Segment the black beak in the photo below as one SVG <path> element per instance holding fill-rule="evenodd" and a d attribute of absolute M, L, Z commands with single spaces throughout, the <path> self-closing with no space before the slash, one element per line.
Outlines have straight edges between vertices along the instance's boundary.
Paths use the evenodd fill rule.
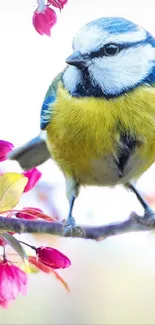
<path fill-rule="evenodd" d="M 76 52 L 72 52 L 74 53 L 72 54 L 66 59 L 66 63 L 70 65 L 72 65 L 79 68 L 83 68 L 86 67 L 86 60 L 84 59 L 79 51 L 74 51 Z"/>

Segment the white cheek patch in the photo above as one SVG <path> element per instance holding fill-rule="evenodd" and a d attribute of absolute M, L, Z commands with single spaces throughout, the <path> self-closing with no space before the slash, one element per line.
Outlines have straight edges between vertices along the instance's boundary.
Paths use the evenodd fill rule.
<path fill-rule="evenodd" d="M 92 77 L 100 87 L 103 91 L 103 93 L 108 94 L 114 95 L 132 87 L 148 76 L 154 64 L 153 61 L 155 57 L 155 49 L 149 44 L 144 45 L 128 48 L 130 49 L 123 50 L 115 56 L 98 58 L 93 59 L 92 63 L 89 67 L 89 71 Z"/>
<path fill-rule="evenodd" d="M 110 34 L 106 31 L 101 30 L 99 27 L 95 26 L 89 27 L 89 29 L 86 25 L 77 35 L 74 40 L 74 45 L 75 50 L 80 50 L 81 53 L 87 53 L 98 50 L 99 48 L 104 46 L 104 44 L 111 42 L 121 43 L 126 42 L 136 42 L 144 40 L 146 37 L 146 32 L 143 28 L 139 27 L 137 27 L 137 31 L 133 32 L 126 33 Z"/>
<path fill-rule="evenodd" d="M 77 86 L 80 82 L 81 78 L 81 71 L 76 68 L 72 66 L 69 66 L 64 73 L 63 78 L 64 85 L 66 89 L 67 89 L 71 92 L 74 92 L 75 91 Z"/>

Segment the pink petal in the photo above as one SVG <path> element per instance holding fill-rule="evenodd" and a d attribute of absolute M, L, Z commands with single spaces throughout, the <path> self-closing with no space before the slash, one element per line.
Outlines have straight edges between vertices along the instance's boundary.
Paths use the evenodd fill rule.
<path fill-rule="evenodd" d="M 34 27 L 39 34 L 44 35 L 44 34 L 48 36 L 52 35 L 51 34 L 50 30 L 50 26 L 43 13 L 39 13 L 35 12 L 33 16 L 33 23 Z"/>
<path fill-rule="evenodd" d="M 34 265 L 40 270 L 45 273 L 51 273 L 52 271 L 51 267 L 47 266 L 36 258 L 35 256 L 30 256 L 28 257 L 29 263 L 32 263 L 30 264 Z"/>
<path fill-rule="evenodd" d="M 26 273 L 10 262 L 6 261 L 5 261 L 0 262 L 0 305 L 7 305 L 7 301 L 16 299 L 19 293 L 25 294 L 26 292 L 27 281 L 27 277 Z"/>
<path fill-rule="evenodd" d="M 23 175 L 28 178 L 28 182 L 26 186 L 25 187 L 24 192 L 27 192 L 31 190 L 36 184 L 39 180 L 42 175 L 42 173 L 36 168 L 32 168 L 31 170 L 23 172 Z"/>
<path fill-rule="evenodd" d="M 63 254 L 59 251 L 53 248 L 49 247 L 42 247 L 44 246 L 37 248 L 36 252 L 39 260 L 46 265 L 54 269 L 65 268 L 69 267 L 71 265 L 71 261 Z"/>
<path fill-rule="evenodd" d="M 9 304 L 9 300 L 7 300 L 3 299 L 5 300 L 0 300 L 0 307 L 7 308 L 8 308 Z"/>
<path fill-rule="evenodd" d="M 14 274 L 14 279 L 15 279 L 18 290 L 18 292 L 22 293 L 24 295 L 26 294 L 27 278 L 27 277 L 26 273 L 19 268 L 14 265 L 12 265 L 13 269 L 12 267 Z"/>
<path fill-rule="evenodd" d="M 36 220 L 39 218 L 31 213 L 25 212 L 23 212 L 25 211 L 21 212 L 23 211 L 16 213 L 16 217 L 21 219 L 32 220 Z"/>
<path fill-rule="evenodd" d="M 41 35 L 46 34 L 44 35 L 50 36 L 51 32 L 51 29 L 55 24 L 57 20 L 57 17 L 55 11 L 47 6 L 48 5 L 44 5 L 44 6 L 40 8 L 40 6 L 38 7 L 33 16 L 33 24 L 37 32 L 41 34 Z"/>
<path fill-rule="evenodd" d="M 14 283 L 14 279 L 12 270 L 12 266 L 10 263 L 10 265 L 6 262 L 5 262 L 2 267 L 1 270 L 0 288 L 0 293 L 1 299 L 2 301 L 2 298 L 6 300 L 11 300 L 16 299 L 16 298 L 18 294 L 18 290 L 15 281 Z"/>
<path fill-rule="evenodd" d="M 57 8 L 63 9 L 64 5 L 69 1 L 67 0 L 48 0 L 48 4 L 50 4 Z"/>
<path fill-rule="evenodd" d="M 43 212 L 41 209 L 32 207 L 25 207 L 21 210 L 20 210 L 17 212 L 15 214 L 16 217 L 21 219 L 34 220 L 38 219 L 40 214 L 44 213 Z"/>
<path fill-rule="evenodd" d="M 44 13 L 46 19 L 51 29 L 54 25 L 55 25 L 57 21 L 57 17 L 55 11 L 52 9 L 48 7 L 47 7 Z"/>
<path fill-rule="evenodd" d="M 12 152 L 12 150 L 14 146 L 13 144 L 7 141 L 1 140 L 0 141 L 0 161 L 3 161 L 7 159 L 7 155 L 11 150 Z"/>

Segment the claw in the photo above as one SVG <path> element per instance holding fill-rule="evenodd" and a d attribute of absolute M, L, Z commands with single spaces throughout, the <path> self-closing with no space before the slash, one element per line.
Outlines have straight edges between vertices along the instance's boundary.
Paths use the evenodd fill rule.
<path fill-rule="evenodd" d="M 127 186 L 134 192 L 137 197 L 138 200 L 144 209 L 145 213 L 144 211 L 144 216 L 139 218 L 138 217 L 139 224 L 140 222 L 143 226 L 150 227 L 155 225 L 155 214 L 148 204 L 139 192 L 132 183 L 127 184 Z"/>
<path fill-rule="evenodd" d="M 141 218 L 139 220 L 140 223 L 145 226 L 152 227 L 154 224 L 155 226 L 155 214 L 150 207 L 147 207 L 145 210 L 144 216 Z"/>
<path fill-rule="evenodd" d="M 72 216 L 69 220 L 67 220 L 64 226 L 63 236 L 64 235 L 66 237 L 86 237 L 85 231 L 80 227 L 78 226 L 76 226 L 75 220 Z"/>

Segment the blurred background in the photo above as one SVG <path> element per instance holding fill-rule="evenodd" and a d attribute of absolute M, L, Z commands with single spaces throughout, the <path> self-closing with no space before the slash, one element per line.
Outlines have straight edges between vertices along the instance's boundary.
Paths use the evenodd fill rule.
<path fill-rule="evenodd" d="M 60 238 L 52 236 L 22 236 L 33 243 L 48 245 L 59 249 L 71 259 L 73 265 L 61 273 L 70 287 L 69 294 L 54 276 L 41 273 L 29 276 L 28 296 L 20 298 L 12 304 L 8 310 L 0 310 L 0 324 L 155 324 L 155 236 L 154 232 L 124 234 L 98 242 L 89 240 Z M 0 2 L 0 40 L 1 44 L 0 57 L 0 105 L 1 109 L 0 128 L 0 139 L 11 141 L 16 146 L 21 145 L 39 132 L 39 121 L 40 109 L 46 91 L 53 78 L 64 66 L 64 60 L 71 52 L 71 39 L 78 29 L 87 22 L 102 16 L 121 16 L 131 20 L 143 26 L 155 35 L 155 22 L 154 18 L 155 4 L 152 0 L 145 1 L 133 0 L 128 1 L 110 0 L 69 0 L 61 14 L 58 13 L 58 23 L 53 29 L 51 38 L 37 34 L 32 25 L 32 15 L 37 5 L 35 0 L 6 0 Z M 81 190 L 80 195 L 75 205 L 74 214 L 79 224 L 97 225 L 126 219 L 132 211 L 143 212 L 134 195 L 120 186 L 112 189 L 108 188 L 85 188 Z M 39 168 L 44 174 L 35 189 L 23 196 L 20 205 L 39 207 L 45 212 L 52 215 L 56 214 L 63 218 L 67 215 L 68 205 L 65 195 L 65 185 L 63 176 L 56 165 L 50 160 Z M 155 207 L 155 166 L 153 166 L 138 181 L 137 186 Z M 0 165 L 7 171 L 21 171 L 16 163 L 6 162 Z"/>

